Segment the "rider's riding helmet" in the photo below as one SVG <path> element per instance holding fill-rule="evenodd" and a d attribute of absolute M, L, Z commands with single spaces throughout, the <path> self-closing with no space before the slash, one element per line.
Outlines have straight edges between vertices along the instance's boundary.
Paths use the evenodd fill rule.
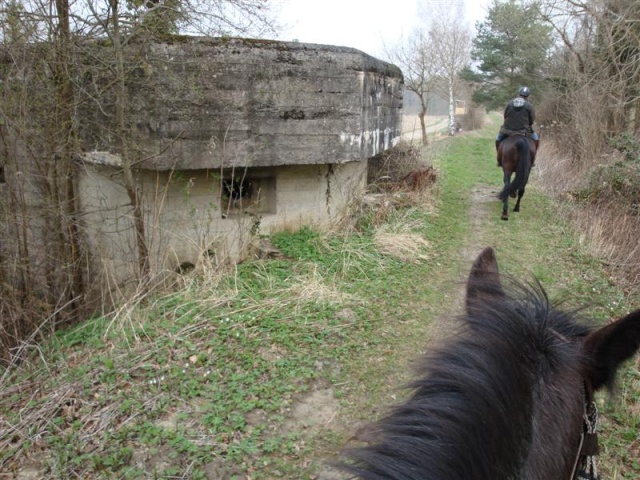
<path fill-rule="evenodd" d="M 527 97 L 531 94 L 529 93 L 531 93 L 529 88 L 525 86 L 521 87 L 520 87 L 518 91 L 518 95 L 519 95 L 526 98 Z"/>

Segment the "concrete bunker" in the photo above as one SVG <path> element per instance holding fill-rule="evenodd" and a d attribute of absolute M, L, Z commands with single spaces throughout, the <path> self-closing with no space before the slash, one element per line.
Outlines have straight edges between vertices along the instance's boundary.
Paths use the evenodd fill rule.
<path fill-rule="evenodd" d="M 127 55 L 127 137 L 134 174 L 143 209 L 151 272 L 175 271 L 183 265 L 197 265 L 206 257 L 238 259 L 257 235 L 305 225 L 324 227 L 339 219 L 344 207 L 366 187 L 368 158 L 394 146 L 400 140 L 404 77 L 398 68 L 352 48 L 247 39 L 177 37 L 169 41 L 130 45 Z M 113 98 L 105 97 L 104 86 L 113 81 L 99 65 L 92 72 L 89 58 L 82 88 L 89 98 L 102 98 L 102 102 L 79 101 L 80 133 L 84 154 L 76 176 L 78 209 L 81 215 L 92 287 L 98 289 L 126 284 L 137 277 L 136 240 L 131 204 L 122 179 L 122 145 L 115 132 Z"/>

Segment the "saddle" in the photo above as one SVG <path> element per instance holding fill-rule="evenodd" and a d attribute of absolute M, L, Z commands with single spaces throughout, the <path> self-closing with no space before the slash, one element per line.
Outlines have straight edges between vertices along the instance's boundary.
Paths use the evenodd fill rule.
<path fill-rule="evenodd" d="M 502 133 L 508 137 L 511 136 L 519 136 L 527 138 L 533 141 L 535 148 L 531 155 L 531 167 L 533 167 L 535 163 L 536 154 L 539 147 L 539 140 L 532 140 L 532 134 L 534 132 L 528 131 L 525 132 L 521 131 L 517 131 L 506 129 L 503 126 L 500 130 L 500 133 Z M 501 149 L 497 148 L 497 166 L 502 167 Z M 496 140 L 496 146 L 498 148 L 498 143 Z"/>
<path fill-rule="evenodd" d="M 533 132 L 529 131 L 518 131 L 506 129 L 504 127 L 500 129 L 500 133 L 502 133 L 507 136 L 523 136 L 529 138 L 531 138 Z"/>

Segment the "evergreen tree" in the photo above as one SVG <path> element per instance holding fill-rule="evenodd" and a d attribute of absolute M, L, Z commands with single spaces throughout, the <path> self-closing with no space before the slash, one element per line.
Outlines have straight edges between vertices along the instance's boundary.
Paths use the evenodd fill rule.
<path fill-rule="evenodd" d="M 510 0 L 506 1 L 494 0 L 486 21 L 477 23 L 478 32 L 473 42 L 471 57 L 475 67 L 466 68 L 462 77 L 476 85 L 473 97 L 474 102 L 486 105 L 490 109 L 499 108 L 515 95 L 519 86 L 527 85 L 535 92 L 540 90 L 544 83 L 549 55 L 552 44 L 551 27 L 543 23 L 538 6 L 518 0 Z"/>

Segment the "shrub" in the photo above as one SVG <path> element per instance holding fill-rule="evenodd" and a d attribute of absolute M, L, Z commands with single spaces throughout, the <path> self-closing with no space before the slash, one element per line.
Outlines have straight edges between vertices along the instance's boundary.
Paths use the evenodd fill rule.
<path fill-rule="evenodd" d="M 598 166 L 590 175 L 586 187 L 578 194 L 579 198 L 594 203 L 613 200 L 621 201 L 623 204 L 635 206 L 640 202 L 640 162 L 636 161 L 620 160 L 611 164 Z"/>
<path fill-rule="evenodd" d="M 400 186 L 402 180 L 415 171 L 423 169 L 426 167 L 419 148 L 406 142 L 400 142 L 397 146 L 392 149 L 384 151 L 369 160 L 368 169 L 368 182 L 370 191 L 392 191 Z"/>
<path fill-rule="evenodd" d="M 634 136 L 627 132 L 608 138 L 608 145 L 617 150 L 623 154 L 627 160 L 636 162 L 640 161 L 640 143 Z"/>

